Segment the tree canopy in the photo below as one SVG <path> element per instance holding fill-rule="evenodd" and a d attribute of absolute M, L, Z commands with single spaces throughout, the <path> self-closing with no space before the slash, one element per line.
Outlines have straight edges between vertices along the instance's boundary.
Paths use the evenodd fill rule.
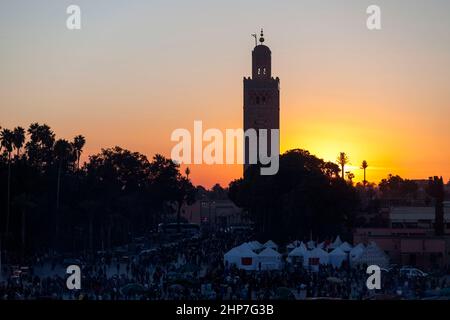
<path fill-rule="evenodd" d="M 304 150 L 297 149 L 288 151 L 280 156 L 280 167 L 278 173 L 272 176 L 260 176 L 257 166 L 251 166 L 242 179 L 233 181 L 229 187 L 229 196 L 237 205 L 246 209 L 255 222 L 258 233 L 265 238 L 271 238 L 283 241 L 292 238 L 306 238 L 312 233 L 314 237 L 324 237 L 344 233 L 352 224 L 354 211 L 358 203 L 358 196 L 353 186 L 339 177 L 340 169 L 338 165 L 320 159 Z"/>
<path fill-rule="evenodd" d="M 30 251 L 51 248 L 62 250 L 103 249 L 130 241 L 131 235 L 139 235 L 155 228 L 157 224 L 175 216 L 180 220 L 180 209 L 182 205 L 191 203 L 195 198 L 195 189 L 188 177 L 181 174 L 179 165 L 161 155 L 156 155 L 149 161 L 145 155 L 118 147 L 103 149 L 97 154 L 91 155 L 83 165 L 79 163 L 86 140 L 82 135 L 75 136 L 72 141 L 58 138 L 48 125 L 32 123 L 26 131 L 19 127 L 13 130 L 3 129 L 1 133 L 0 166 L 0 235 L 4 240 L 4 246 L 11 250 L 20 249 Z M 24 145 L 24 152 L 20 152 Z"/>

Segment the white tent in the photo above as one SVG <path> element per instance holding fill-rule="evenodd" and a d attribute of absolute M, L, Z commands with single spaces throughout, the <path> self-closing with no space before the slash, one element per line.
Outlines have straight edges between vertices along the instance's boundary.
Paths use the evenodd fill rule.
<path fill-rule="evenodd" d="M 259 250 L 264 246 L 257 241 L 250 241 L 252 242 L 247 242 L 247 243 L 249 246 L 253 251 Z"/>
<path fill-rule="evenodd" d="M 241 255 L 240 252 L 239 247 L 235 247 L 233 248 L 224 254 L 224 262 L 229 264 L 231 265 L 233 264 L 238 265 L 240 262 Z"/>
<path fill-rule="evenodd" d="M 342 243 L 339 247 L 343 251 L 347 253 L 351 251 L 352 250 L 352 246 L 347 242 Z"/>
<path fill-rule="evenodd" d="M 258 254 L 257 262 L 258 268 L 258 269 L 265 270 L 280 270 L 282 267 L 282 261 L 281 259 L 282 255 L 276 251 L 271 248 L 266 248 Z"/>
<path fill-rule="evenodd" d="M 238 248 L 242 248 L 246 250 L 249 250 L 254 251 L 255 249 L 254 250 L 254 245 L 253 245 L 248 242 L 246 242 L 242 243 L 239 247 L 238 245 Z"/>
<path fill-rule="evenodd" d="M 379 248 L 374 242 L 371 242 L 364 250 L 354 261 L 354 262 L 357 266 L 359 264 L 376 265 L 380 267 L 387 267 L 389 264 L 389 258 L 384 251 Z"/>
<path fill-rule="evenodd" d="M 290 243 L 286 246 L 288 250 L 291 250 L 301 245 L 303 243 L 298 240 L 296 240 Z"/>
<path fill-rule="evenodd" d="M 263 243 L 262 245 L 259 241 L 255 240 L 250 242 L 252 243 L 252 244 L 259 249 L 263 248 Z"/>
<path fill-rule="evenodd" d="M 288 244 L 286 247 L 289 251 L 294 249 L 295 247 L 296 249 L 296 245 L 292 243 Z"/>
<path fill-rule="evenodd" d="M 341 240 L 339 235 L 338 235 L 335 240 L 329 247 L 329 249 L 334 249 L 340 246 L 341 244 L 342 246 L 342 240 Z"/>
<path fill-rule="evenodd" d="M 251 250 L 248 246 L 249 245 L 245 243 L 241 245 L 232 249 L 226 253 L 225 252 L 224 259 L 225 263 L 231 265 L 236 265 L 239 269 L 250 270 L 256 270 L 257 264 L 257 254 Z"/>
<path fill-rule="evenodd" d="M 301 264 L 303 264 L 305 257 L 308 253 L 308 250 L 307 250 L 305 245 L 302 243 L 303 244 L 299 246 L 292 250 L 288 255 L 288 262 L 291 262 L 300 261 Z"/>
<path fill-rule="evenodd" d="M 272 240 L 268 240 L 263 246 L 265 248 L 271 248 L 275 250 L 278 250 L 278 245 L 274 242 Z"/>
<path fill-rule="evenodd" d="M 364 244 L 360 243 L 359 244 L 355 246 L 350 250 L 349 255 L 349 259 L 351 264 L 364 252 L 365 248 Z"/>
<path fill-rule="evenodd" d="M 304 265 L 307 266 L 316 266 L 329 263 L 329 254 L 325 251 L 319 248 L 316 248 L 312 250 L 307 252 L 306 256 L 304 258 Z"/>
<path fill-rule="evenodd" d="M 304 257 L 308 252 L 305 246 L 304 245 L 302 246 L 297 247 L 288 254 L 289 257 Z"/>
<path fill-rule="evenodd" d="M 330 248 L 330 243 L 328 241 L 324 241 L 320 243 L 316 246 L 328 252 Z"/>
<path fill-rule="evenodd" d="M 300 242 L 299 247 L 303 248 L 306 252 L 308 249 L 306 245 L 302 242 Z"/>
<path fill-rule="evenodd" d="M 329 255 L 329 263 L 335 267 L 341 267 L 342 263 L 347 259 L 347 254 L 339 247 L 330 252 Z"/>
<path fill-rule="evenodd" d="M 308 241 L 306 245 L 307 247 L 307 249 L 311 250 L 315 248 L 315 242 L 313 240 L 309 240 L 311 241 Z"/>

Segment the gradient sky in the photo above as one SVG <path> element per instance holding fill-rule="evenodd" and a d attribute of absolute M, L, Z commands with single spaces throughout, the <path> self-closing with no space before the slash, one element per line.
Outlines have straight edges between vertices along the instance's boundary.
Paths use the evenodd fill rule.
<path fill-rule="evenodd" d="M 26 127 L 32 122 L 48 123 L 59 137 L 70 139 L 79 132 L 87 137 L 85 155 L 99 152 L 101 148 L 117 145 L 152 156 L 156 152 L 169 156 L 173 144 L 169 136 L 176 127 L 192 129 L 194 120 L 203 120 L 204 128 L 242 128 L 242 77 L 251 74 L 251 51 L 255 42 L 250 35 L 264 26 L 267 44 L 272 50 L 273 75 L 281 78 L 281 149 L 303 148 L 324 159 L 334 161 L 341 150 L 347 153 L 357 180 L 362 180 L 361 162 L 365 159 L 369 162 L 368 181 L 378 181 L 390 172 L 409 178 L 426 178 L 431 175 L 443 175 L 446 180 L 450 177 L 450 3 L 445 0 L 394 0 L 277 1 L 229 0 L 225 1 L 79 0 L 0 0 L 0 126 L 11 128 L 18 125 Z M 203 166 L 191 167 L 193 183 L 210 186 L 217 181 L 224 185 L 242 174 L 242 166 Z M 82 11 L 82 31 L 70 31 L 65 28 L 66 9 L 69 4 L 78 4 Z M 366 8 L 371 4 L 380 5 L 382 12 L 382 31 L 369 31 L 366 27 Z"/>

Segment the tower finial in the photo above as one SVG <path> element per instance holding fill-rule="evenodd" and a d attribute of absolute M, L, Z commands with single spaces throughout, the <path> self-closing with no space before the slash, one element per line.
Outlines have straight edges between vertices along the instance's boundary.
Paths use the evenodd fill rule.
<path fill-rule="evenodd" d="M 257 46 L 257 34 L 255 33 L 251 35 L 253 36 L 251 37 L 254 37 L 255 41 L 255 46 Z"/>
<path fill-rule="evenodd" d="M 263 30 L 261 27 L 260 40 L 259 38 L 260 44 L 263 44 L 264 40 L 265 42 L 263 31 Z"/>

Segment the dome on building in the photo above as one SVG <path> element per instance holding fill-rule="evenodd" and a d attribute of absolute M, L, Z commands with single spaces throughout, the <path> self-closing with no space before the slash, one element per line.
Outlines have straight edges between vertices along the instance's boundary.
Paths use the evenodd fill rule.
<path fill-rule="evenodd" d="M 262 44 L 258 44 L 260 45 L 255 46 L 254 50 L 253 50 L 255 54 L 271 54 L 271 51 L 269 47 L 265 45 Z"/>

